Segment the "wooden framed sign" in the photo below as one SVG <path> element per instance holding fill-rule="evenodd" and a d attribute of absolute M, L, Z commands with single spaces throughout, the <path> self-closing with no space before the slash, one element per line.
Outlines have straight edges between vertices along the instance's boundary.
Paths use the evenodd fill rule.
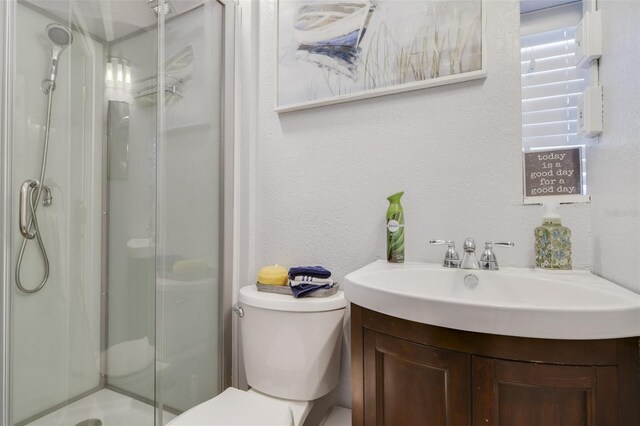
<path fill-rule="evenodd" d="M 524 154 L 525 188 L 525 197 L 560 195 L 581 194 L 582 190 L 582 177 L 580 148 L 570 148 L 566 149 L 545 151 L 538 151 Z"/>

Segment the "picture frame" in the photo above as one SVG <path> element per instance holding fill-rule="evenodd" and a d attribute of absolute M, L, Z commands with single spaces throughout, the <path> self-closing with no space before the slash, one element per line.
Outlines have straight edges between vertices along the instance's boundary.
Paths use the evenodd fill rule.
<path fill-rule="evenodd" d="M 325 0 L 312 1 L 294 0 L 277 0 L 276 9 L 277 22 L 276 39 L 276 77 L 275 112 L 281 113 L 371 98 L 484 78 L 487 74 L 487 63 L 485 30 L 486 20 L 486 0 L 355 0 L 351 1 Z M 430 22 L 442 21 L 431 26 L 426 23 L 423 29 L 421 19 Z M 410 13 L 412 8 L 421 13 Z M 399 32 L 393 28 L 403 26 Z M 406 34 L 398 39 L 398 33 Z"/>

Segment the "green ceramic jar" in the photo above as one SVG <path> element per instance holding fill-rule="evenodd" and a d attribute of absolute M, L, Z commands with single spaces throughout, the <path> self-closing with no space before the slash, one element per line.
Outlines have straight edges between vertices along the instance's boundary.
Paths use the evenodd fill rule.
<path fill-rule="evenodd" d="M 534 230 L 535 244 L 536 266 L 538 268 L 552 270 L 572 270 L 571 249 L 571 233 L 570 229 L 562 225 L 560 216 L 556 213 L 554 204 L 549 204 L 547 213 L 543 216 L 543 224 Z"/>

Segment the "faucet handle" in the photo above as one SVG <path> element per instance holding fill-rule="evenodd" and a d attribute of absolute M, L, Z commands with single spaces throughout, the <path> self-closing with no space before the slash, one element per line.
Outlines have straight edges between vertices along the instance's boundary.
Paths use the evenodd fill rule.
<path fill-rule="evenodd" d="M 448 247 L 443 264 L 444 267 L 451 268 L 456 268 L 459 266 L 460 258 L 455 246 L 455 242 L 452 240 L 430 240 L 428 244 L 435 245 L 447 245 Z"/>
<path fill-rule="evenodd" d="M 488 247 L 496 246 L 503 247 L 509 247 L 511 248 L 515 246 L 516 245 L 512 242 L 485 242 L 485 248 Z"/>
<path fill-rule="evenodd" d="M 499 270 L 497 259 L 493 251 L 493 246 L 504 247 L 513 247 L 516 245 L 512 242 L 485 242 L 485 248 L 483 253 L 480 259 L 480 268 L 487 270 Z"/>
<path fill-rule="evenodd" d="M 429 244 L 434 245 L 446 245 L 444 244 L 451 245 L 455 245 L 455 242 L 451 240 L 431 240 L 430 239 Z"/>

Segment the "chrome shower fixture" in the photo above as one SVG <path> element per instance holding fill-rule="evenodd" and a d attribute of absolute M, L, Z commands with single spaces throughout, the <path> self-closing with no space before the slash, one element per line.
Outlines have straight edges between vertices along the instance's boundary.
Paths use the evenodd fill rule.
<path fill-rule="evenodd" d="M 63 50 L 73 42 L 73 36 L 71 30 L 66 27 L 56 23 L 46 25 L 45 32 L 51 43 L 52 54 L 48 78 L 43 81 L 42 90 L 47 96 L 47 106 L 46 121 L 44 127 L 44 138 L 42 159 L 39 179 L 26 179 L 20 187 L 19 218 L 19 224 L 20 232 L 23 237 L 16 263 L 15 281 L 18 288 L 22 293 L 31 294 L 40 291 L 48 281 L 50 269 L 49 261 L 38 223 L 37 211 L 40 204 L 47 208 L 52 202 L 51 190 L 45 184 L 46 170 L 51 124 L 54 91 L 58 68 L 58 61 Z M 28 242 L 34 238 L 37 242 L 43 262 L 44 269 L 42 278 L 36 287 L 28 288 L 22 284 L 22 270 L 23 260 Z"/>
<path fill-rule="evenodd" d="M 51 43 L 51 49 L 52 55 L 49 70 L 48 77 L 43 83 L 43 90 L 46 93 L 55 88 L 55 83 L 57 75 L 59 58 L 64 49 L 73 43 L 73 35 L 70 29 L 60 24 L 52 23 L 46 26 L 46 34 Z"/>
<path fill-rule="evenodd" d="M 171 5 L 168 0 L 146 0 L 146 2 L 157 18 L 161 10 L 163 15 L 167 15 L 173 12 Z"/>

